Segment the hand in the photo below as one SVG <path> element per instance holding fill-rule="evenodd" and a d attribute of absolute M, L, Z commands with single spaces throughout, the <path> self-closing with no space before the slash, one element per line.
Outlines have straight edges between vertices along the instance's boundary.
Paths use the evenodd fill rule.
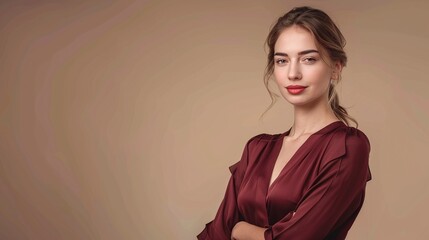
<path fill-rule="evenodd" d="M 242 231 L 243 225 L 248 224 L 244 221 L 241 221 L 234 225 L 232 232 L 231 233 L 231 240 L 239 240 L 238 237 L 240 234 L 241 229 Z"/>
<path fill-rule="evenodd" d="M 254 240 L 252 239 L 259 240 L 263 240 L 264 238 L 264 233 L 266 229 L 267 228 L 262 228 L 248 223 L 244 221 L 239 221 L 234 227 L 231 234 L 231 240 Z"/>

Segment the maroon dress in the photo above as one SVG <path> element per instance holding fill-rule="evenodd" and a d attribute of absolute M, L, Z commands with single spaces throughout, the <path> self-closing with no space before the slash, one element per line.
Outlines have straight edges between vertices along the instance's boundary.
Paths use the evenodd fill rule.
<path fill-rule="evenodd" d="M 284 137 L 288 135 L 291 129 L 281 134 L 259 134 L 249 139 L 246 144 L 240 161 L 230 166 L 231 176 L 225 194 L 215 217 L 211 222 L 207 223 L 203 231 L 196 237 L 200 240 L 230 240 L 232 230 L 237 222 L 244 221 L 267 229 L 264 233 L 265 239 L 303 240 L 328 239 L 344 239 L 357 216 L 364 202 L 366 182 L 372 179 L 368 163 L 370 150 L 370 143 L 366 135 L 361 131 L 353 127 L 349 127 L 341 121 L 336 121 L 313 133 L 301 146 L 287 163 L 273 183 L 269 186 L 270 180 L 275 162 L 281 149 Z"/>

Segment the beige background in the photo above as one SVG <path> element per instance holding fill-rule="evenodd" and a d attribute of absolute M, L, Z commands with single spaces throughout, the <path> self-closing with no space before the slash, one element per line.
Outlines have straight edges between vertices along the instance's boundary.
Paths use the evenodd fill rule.
<path fill-rule="evenodd" d="M 429 83 L 427 78 L 429 41 L 427 1 L 155 1 L 31 1 L 1 0 L 0 9 L 0 239 L 193 239 L 213 217 L 222 199 L 229 176 L 228 166 L 239 160 L 245 143 L 250 137 L 263 132 L 277 133 L 286 131 L 292 124 L 291 108 L 282 98 L 261 122 L 257 119 L 271 102 L 262 81 L 266 58 L 263 43 L 270 27 L 278 17 L 293 7 L 307 4 L 325 10 L 341 28 L 348 42 L 346 48 L 349 59 L 339 91 L 342 103 L 359 122 L 372 144 L 370 163 L 374 179 L 367 185 L 367 198 L 361 212 L 347 239 L 428 239 L 429 192 L 426 187 L 429 181 L 427 152 L 429 129 L 428 97 Z"/>

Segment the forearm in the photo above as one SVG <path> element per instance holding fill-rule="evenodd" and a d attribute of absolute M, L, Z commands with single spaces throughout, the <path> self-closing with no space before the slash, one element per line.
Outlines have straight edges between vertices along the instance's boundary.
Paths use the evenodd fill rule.
<path fill-rule="evenodd" d="M 241 221 L 236 224 L 233 229 L 231 239 L 234 240 L 264 240 L 264 233 L 266 229 L 255 225 L 250 224 L 244 221 Z"/>

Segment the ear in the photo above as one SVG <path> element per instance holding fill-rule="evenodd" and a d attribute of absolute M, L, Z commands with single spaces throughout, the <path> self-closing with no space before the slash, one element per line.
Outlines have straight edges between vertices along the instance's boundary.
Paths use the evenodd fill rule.
<path fill-rule="evenodd" d="M 343 66 L 340 61 L 336 61 L 335 63 L 334 61 L 334 64 L 332 68 L 332 73 L 331 78 L 334 80 L 339 80 L 339 75 L 340 77 Z"/>

